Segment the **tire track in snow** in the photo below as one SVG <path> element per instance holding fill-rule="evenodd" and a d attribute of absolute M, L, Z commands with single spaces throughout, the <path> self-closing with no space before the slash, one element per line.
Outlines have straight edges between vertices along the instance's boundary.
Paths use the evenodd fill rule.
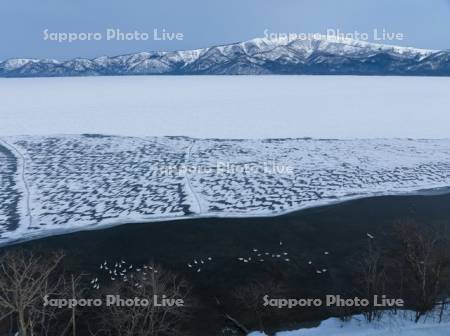
<path fill-rule="evenodd" d="M 195 140 L 193 139 L 190 146 L 188 147 L 186 159 L 186 169 L 185 178 L 184 176 L 186 186 L 189 191 L 189 194 L 193 196 L 197 205 L 197 209 L 193 209 L 193 212 L 200 214 L 204 213 L 203 212 L 202 204 L 199 196 L 192 185 L 189 175 L 190 168 L 189 164 L 191 160 L 192 152 L 192 150 L 195 144 Z"/>
<path fill-rule="evenodd" d="M 202 204 L 200 200 L 200 197 L 193 186 L 192 187 L 191 181 L 189 177 L 189 164 L 191 160 L 192 150 L 195 145 L 196 140 L 191 138 L 190 144 L 187 150 L 185 162 L 185 173 L 184 175 L 185 187 L 187 190 L 187 194 L 191 196 L 195 201 L 196 204 L 192 205 L 191 211 L 196 214 L 203 214 L 203 209 Z M 150 140 L 143 137 L 138 138 L 146 142 L 151 142 Z"/>
<path fill-rule="evenodd" d="M 11 150 L 11 152 L 15 153 L 18 161 L 21 164 L 17 165 L 21 167 L 20 171 L 18 175 L 21 180 L 25 194 L 24 196 L 25 200 L 26 211 L 25 216 L 28 217 L 28 228 L 31 228 L 33 225 L 33 220 L 31 212 L 30 199 L 30 192 L 28 183 L 25 176 L 26 166 L 26 162 L 25 158 L 21 152 L 12 144 L 3 139 L 0 138 L 0 143 L 7 148 Z"/>

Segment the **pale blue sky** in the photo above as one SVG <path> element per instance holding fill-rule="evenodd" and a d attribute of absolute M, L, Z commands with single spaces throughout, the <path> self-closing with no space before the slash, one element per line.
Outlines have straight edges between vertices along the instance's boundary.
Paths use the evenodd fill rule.
<path fill-rule="evenodd" d="M 450 49 L 450 0 L 229 0 L 225 1 L 213 0 L 59 0 L 4 0 L 0 8 L 0 59 L 16 57 L 59 58 L 63 59 L 75 57 L 94 57 L 102 55 L 115 55 L 139 51 L 189 49 L 246 40 L 263 35 L 265 29 L 275 32 L 298 32 L 309 33 L 323 32 L 329 28 L 337 28 L 347 32 L 372 32 L 375 28 L 404 33 L 406 37 L 406 41 L 396 41 L 395 44 L 425 48 Z M 152 31 L 156 28 L 185 33 L 184 40 L 174 42 L 152 41 L 119 42 L 107 41 L 74 42 L 70 44 L 43 41 L 43 32 L 46 28 L 53 32 L 104 32 L 108 28 L 118 28 L 124 31 Z"/>

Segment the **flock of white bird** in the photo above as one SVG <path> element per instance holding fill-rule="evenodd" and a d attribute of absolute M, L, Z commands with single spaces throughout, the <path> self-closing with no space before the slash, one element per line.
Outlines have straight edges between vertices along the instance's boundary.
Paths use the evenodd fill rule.
<path fill-rule="evenodd" d="M 191 263 L 190 261 L 187 265 L 188 268 L 193 270 L 199 273 L 202 271 L 202 267 L 208 263 L 212 262 L 212 257 L 208 257 L 206 258 L 195 258 Z"/>
<path fill-rule="evenodd" d="M 242 257 L 237 258 L 238 261 L 244 263 L 249 263 L 253 261 L 256 262 L 265 262 L 266 260 L 271 258 L 286 262 L 290 262 L 291 260 L 287 251 L 275 252 L 263 252 L 257 249 L 258 248 L 253 248 L 251 252 L 249 257 L 246 258 Z M 283 246 L 283 242 L 279 242 L 280 247 Z"/>
<path fill-rule="evenodd" d="M 147 276 L 152 273 L 158 273 L 158 270 L 152 266 L 144 265 L 140 267 L 135 266 L 132 264 L 128 264 L 123 258 L 121 261 L 110 264 L 106 261 L 99 265 L 99 270 L 106 274 L 106 277 L 113 281 L 121 281 L 127 283 L 127 282 L 138 288 L 143 288 L 143 282 L 147 281 Z M 99 290 L 100 288 L 100 281 L 98 277 L 91 280 L 91 284 L 94 289 Z"/>
<path fill-rule="evenodd" d="M 136 288 L 142 288 L 142 282 L 147 280 L 147 275 L 151 273 L 159 273 L 153 266 L 144 265 L 140 267 L 136 267 L 132 264 L 128 264 L 123 260 L 110 265 L 106 260 L 99 267 L 99 269 L 107 274 L 112 282 L 113 281 L 119 280 L 132 283 Z M 256 248 L 253 248 L 248 257 L 238 257 L 237 261 L 245 264 L 253 262 L 261 263 L 271 259 L 289 263 L 291 260 L 287 251 L 270 252 L 265 252 L 261 251 Z M 213 257 L 197 257 L 187 264 L 187 268 L 199 274 L 207 265 L 213 261 Z M 315 267 L 314 262 L 309 259 L 308 265 L 315 268 L 315 273 L 319 275 L 327 273 L 329 269 L 325 268 Z M 100 282 L 98 277 L 91 280 L 91 284 L 94 289 L 99 290 L 100 288 Z M 373 234 L 367 233 L 367 237 L 372 240 L 376 238 Z M 330 255 L 330 252 L 326 251 L 322 253 L 326 256 Z M 280 249 L 284 245 L 281 240 L 279 243 Z"/>
<path fill-rule="evenodd" d="M 293 260 L 285 249 L 275 252 L 268 252 L 262 251 L 256 248 L 253 248 L 250 253 L 248 257 L 237 257 L 237 262 L 241 263 L 246 264 L 254 262 L 257 263 L 261 263 L 265 262 L 269 260 L 275 260 L 288 263 Z M 187 262 L 187 267 L 194 272 L 199 273 L 202 271 L 203 267 L 207 265 L 207 263 L 212 261 L 212 257 L 203 258 L 199 257 L 188 263 Z M 311 259 L 306 263 L 311 267 L 313 267 L 315 273 L 319 275 L 324 274 L 328 272 L 328 268 L 317 266 Z M 367 232 L 367 237 L 371 239 L 376 239 L 373 235 Z M 325 250 L 323 253 L 324 256 L 329 256 L 330 252 Z M 281 241 L 279 243 L 280 249 L 285 244 Z"/>

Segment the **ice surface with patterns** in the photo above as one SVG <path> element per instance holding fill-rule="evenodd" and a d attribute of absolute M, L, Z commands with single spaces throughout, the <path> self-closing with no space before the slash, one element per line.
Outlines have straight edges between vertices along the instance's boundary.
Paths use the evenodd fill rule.
<path fill-rule="evenodd" d="M 20 190 L 22 196 L 29 198 L 31 223 L 26 224 L 26 215 L 22 209 L 20 225 L 17 229 L 8 206 L 18 202 L 16 189 L 25 189 L 10 176 L 17 175 L 13 153 L 6 150 L 0 153 L 0 159 L 9 164 L 1 164 L 3 201 L 0 207 L 1 236 L 4 240 L 51 234 L 56 231 L 76 230 L 117 224 L 194 217 L 223 216 L 268 216 L 349 199 L 379 195 L 400 194 L 425 189 L 448 187 L 450 183 L 450 140 L 373 139 L 369 140 L 282 139 L 248 140 L 198 139 L 183 137 L 136 137 L 89 135 L 67 136 L 12 136 L 1 139 L 15 149 L 24 162 L 23 177 L 28 190 Z"/>
<path fill-rule="evenodd" d="M 332 140 L 278 139 L 280 140 L 240 141 L 198 141 L 193 160 L 198 164 L 211 168 L 209 174 L 193 175 L 192 184 L 209 206 L 209 211 L 251 214 L 262 214 L 277 213 L 331 201 L 368 195 L 397 193 L 421 189 L 447 186 L 450 180 L 450 141 L 416 140 Z M 225 166 L 229 162 L 238 166 L 251 167 L 242 171 Z"/>
<path fill-rule="evenodd" d="M 5 146 L 0 142 L 0 236 L 5 232 L 17 229 L 20 220 L 19 207 L 20 194 L 18 188 L 17 180 L 18 174 L 18 164 L 16 158 L 9 148 Z"/>

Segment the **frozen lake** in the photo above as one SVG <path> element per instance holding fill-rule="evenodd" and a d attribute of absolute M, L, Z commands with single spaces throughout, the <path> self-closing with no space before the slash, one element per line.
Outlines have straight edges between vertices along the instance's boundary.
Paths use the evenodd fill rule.
<path fill-rule="evenodd" d="M 434 140 L 383 139 L 323 140 L 299 139 L 247 140 L 199 139 L 172 137 L 132 137 L 85 135 L 66 135 L 62 136 L 20 136 L 0 137 L 0 192 L 0 242 L 70 231 L 104 227 L 121 224 L 192 218 L 229 217 L 256 217 L 280 215 L 289 212 L 359 198 L 384 195 L 401 195 L 424 190 L 448 188 L 450 184 L 450 139 Z"/>
<path fill-rule="evenodd" d="M 376 137 L 449 138 L 448 126 L 450 122 L 450 78 L 410 77 L 345 77 L 309 76 L 199 77 L 105 77 L 0 79 L 0 135 L 37 135 L 95 133 L 145 136 L 185 135 L 193 137 L 244 138 L 311 137 L 332 138 L 372 138 Z"/>

